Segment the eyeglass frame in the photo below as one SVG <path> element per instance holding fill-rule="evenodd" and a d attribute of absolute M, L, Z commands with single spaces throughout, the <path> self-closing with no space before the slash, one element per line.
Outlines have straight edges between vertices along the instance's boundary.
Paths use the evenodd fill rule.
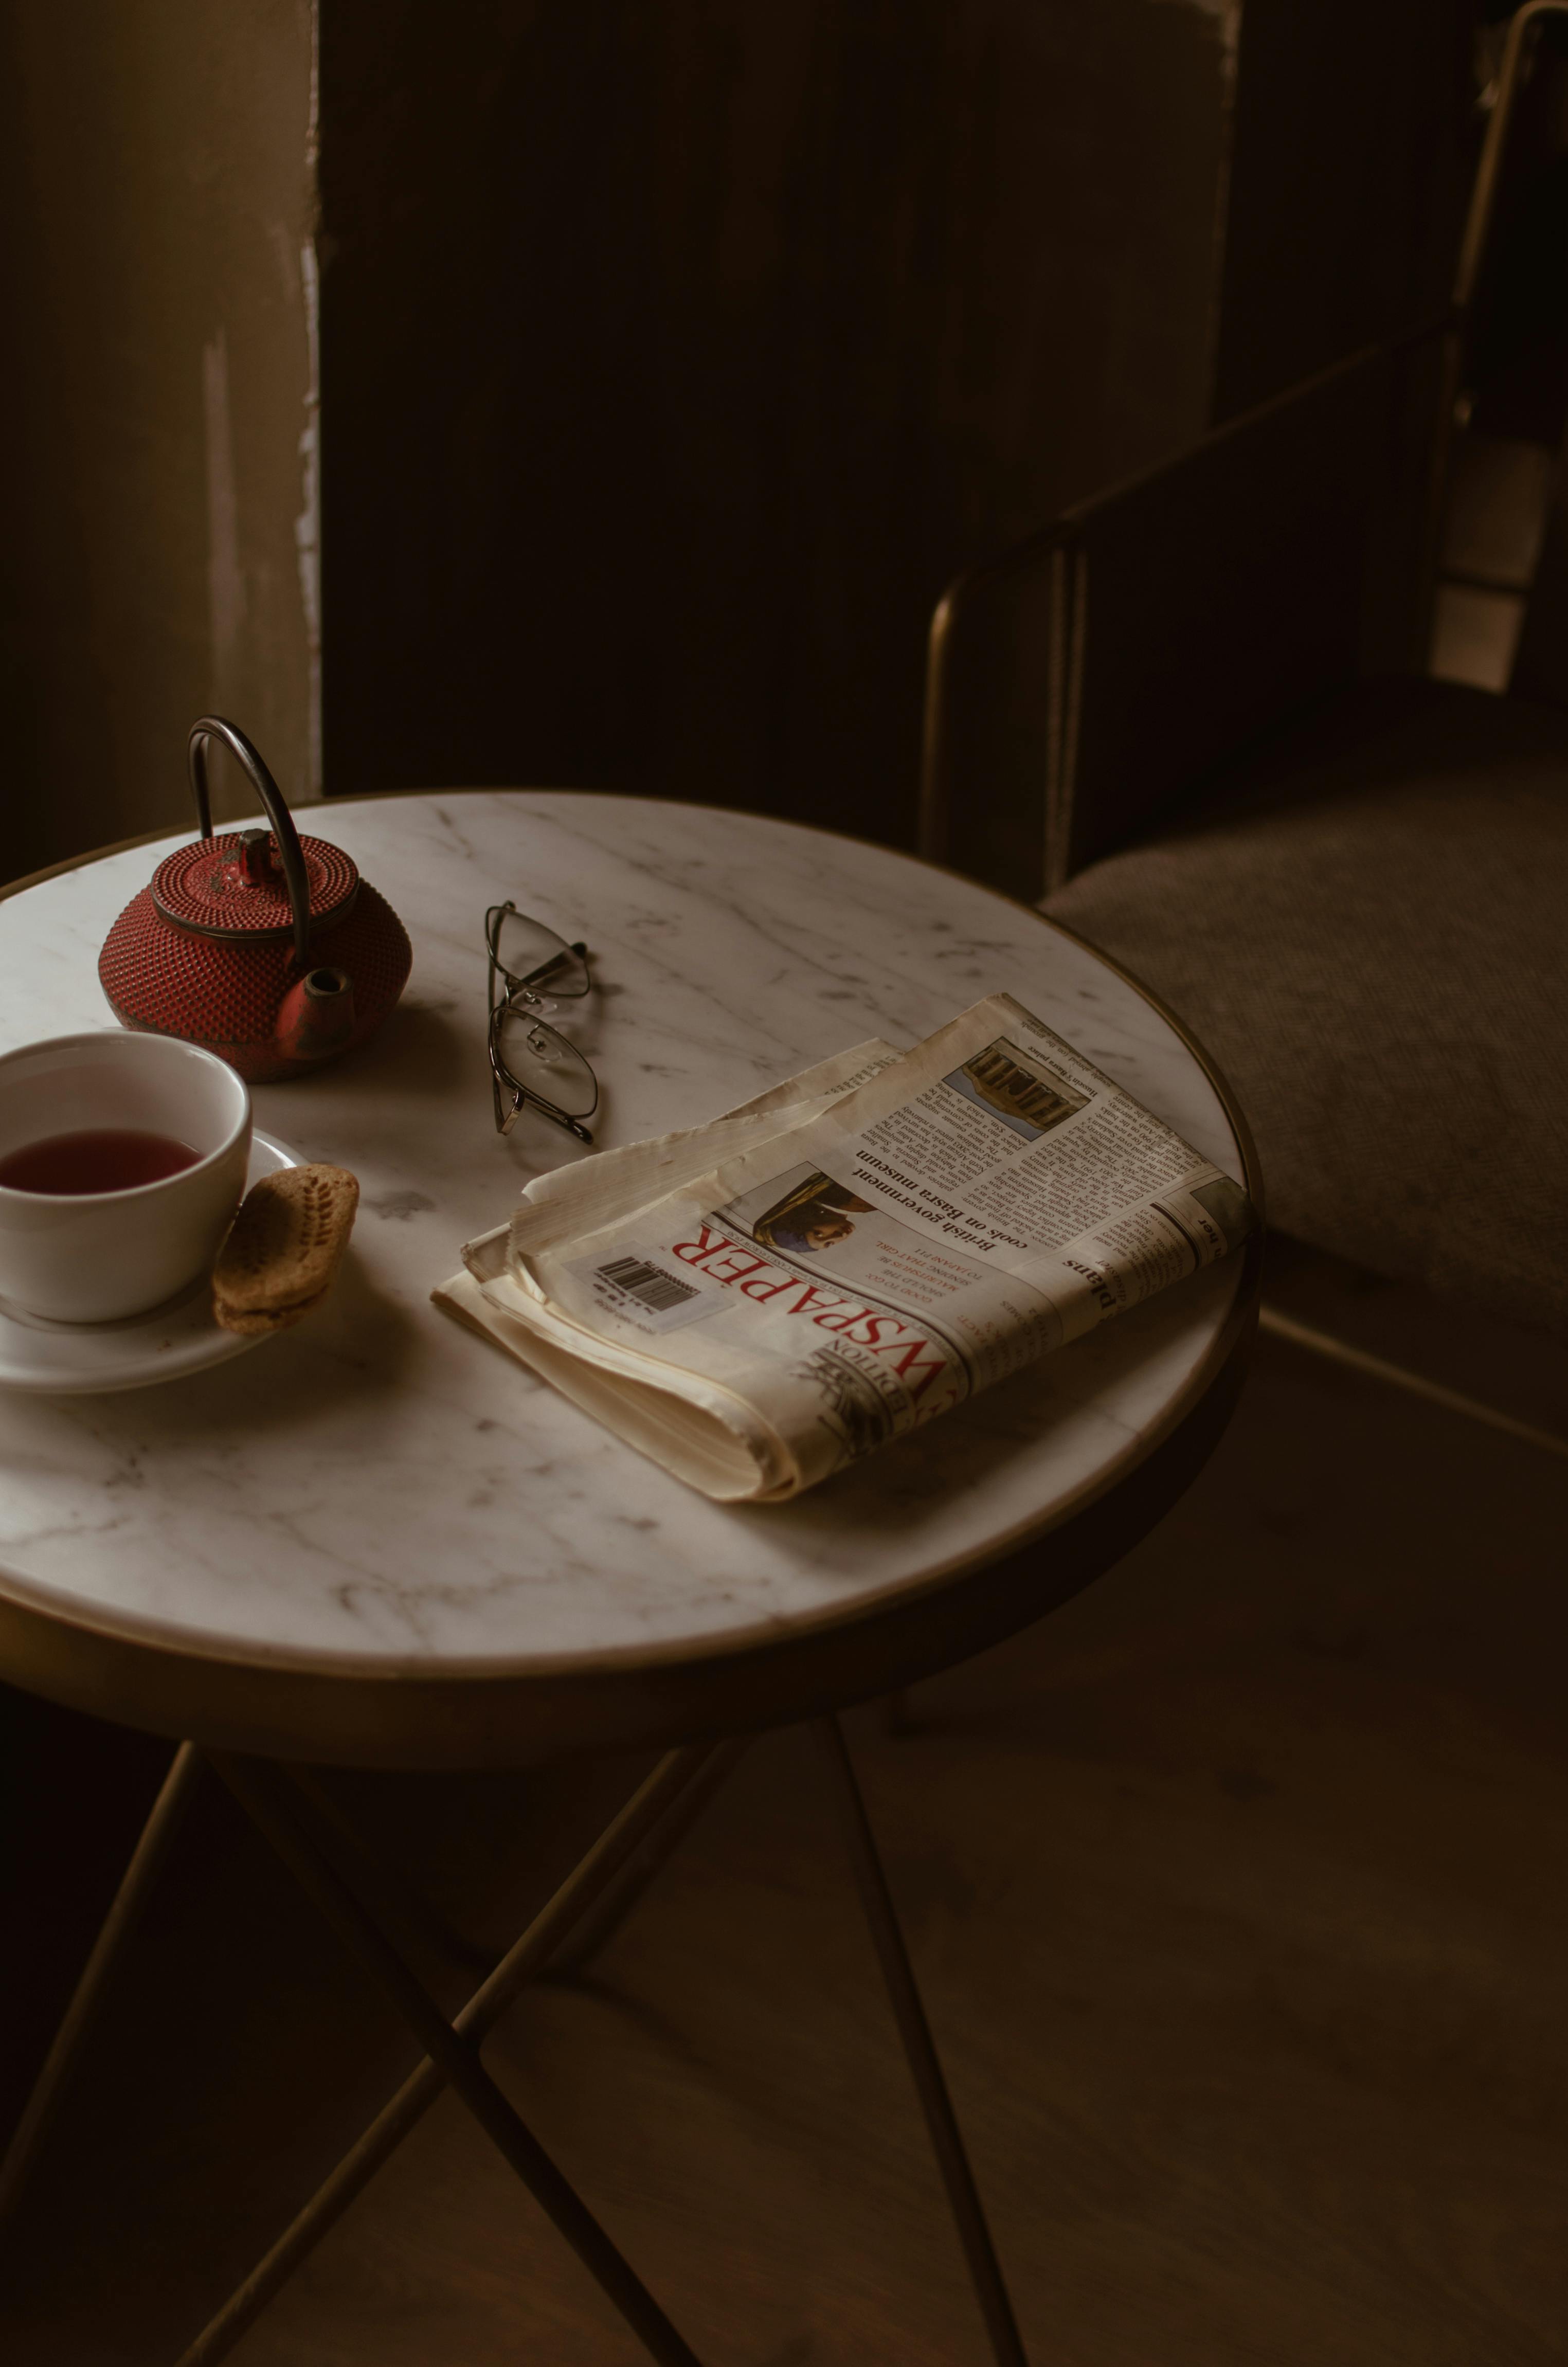
<path fill-rule="evenodd" d="M 509 1135 L 525 1105 L 530 1105 L 591 1148 L 595 1139 L 584 1124 L 519 1081 L 501 1058 L 498 1040 L 500 1024 L 513 1010 L 543 1005 L 544 999 L 533 991 L 546 981 L 570 954 L 584 964 L 585 983 L 575 993 L 585 994 L 593 983 L 585 969 L 588 957 L 585 943 L 560 941 L 563 949 L 536 969 L 519 978 L 511 973 L 498 958 L 495 947 L 503 917 L 509 914 L 542 930 L 549 925 L 530 920 L 509 900 L 486 909 L 485 935 L 489 968 L 488 986 L 489 1006 L 488 1046 L 496 1129 L 503 1136 Z M 594 1098 L 585 1115 L 591 1116 L 597 1109 L 599 1091 L 597 1075 L 584 1053 L 540 1015 L 533 1023 L 558 1036 L 579 1059 L 594 1083 Z M 495 986 L 498 973 L 506 991 L 497 1000 Z M 504 1090 L 513 1097 L 509 1111 L 504 1107 Z"/>

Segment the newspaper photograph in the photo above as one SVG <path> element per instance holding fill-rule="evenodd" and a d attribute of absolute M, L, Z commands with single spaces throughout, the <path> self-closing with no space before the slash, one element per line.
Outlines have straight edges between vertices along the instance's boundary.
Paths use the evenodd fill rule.
<path fill-rule="evenodd" d="M 639 1449 L 718 1501 L 778 1501 L 799 1492 L 1237 1247 L 1256 1222 L 1245 1192 L 1009 996 L 991 996 L 902 1056 L 881 1043 L 858 1046 L 708 1126 L 585 1160 L 531 1184 L 510 1224 L 464 1250 L 465 1271 L 436 1293 L 438 1303 L 501 1343 Z"/>

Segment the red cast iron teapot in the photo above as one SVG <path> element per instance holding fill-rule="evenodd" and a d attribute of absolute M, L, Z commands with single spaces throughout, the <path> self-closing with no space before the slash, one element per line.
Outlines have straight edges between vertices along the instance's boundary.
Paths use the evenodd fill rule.
<path fill-rule="evenodd" d="M 201 837 L 168 856 L 113 925 L 99 957 L 99 980 L 119 1021 L 129 1028 L 184 1037 L 222 1056 L 251 1082 L 303 1075 L 359 1042 L 391 1013 L 412 964 L 409 939 L 397 916 L 341 850 L 313 836 L 302 839 L 264 762 L 244 732 L 223 719 L 205 716 L 191 728 L 187 754 Z M 222 740 L 244 767 L 273 827 L 213 838 L 206 774 L 207 742 Z"/>

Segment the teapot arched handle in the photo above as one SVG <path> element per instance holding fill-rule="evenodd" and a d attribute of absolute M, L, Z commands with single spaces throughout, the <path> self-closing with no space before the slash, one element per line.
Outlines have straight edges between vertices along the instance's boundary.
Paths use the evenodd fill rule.
<path fill-rule="evenodd" d="M 296 958 L 301 973 L 309 968 L 310 896 L 301 845 L 290 810 L 257 750 L 244 732 L 225 719 L 207 715 L 193 724 L 188 736 L 188 764 L 202 839 L 213 837 L 207 777 L 207 742 L 211 737 L 221 740 L 242 766 L 258 794 L 277 842 L 291 909 Z"/>

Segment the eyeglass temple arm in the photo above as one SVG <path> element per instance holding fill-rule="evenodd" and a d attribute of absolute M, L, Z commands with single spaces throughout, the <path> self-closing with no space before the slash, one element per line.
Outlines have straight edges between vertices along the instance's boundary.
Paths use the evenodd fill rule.
<path fill-rule="evenodd" d="M 531 1105 L 589 1148 L 594 1148 L 594 1136 L 585 1126 L 527 1088 L 509 1081 L 508 1089 L 513 1096 L 513 1107 L 501 1130 L 506 1134 L 524 1106 Z"/>
<path fill-rule="evenodd" d="M 500 1061 L 492 1042 L 490 1054 L 493 1091 L 498 1127 L 503 1134 L 508 1134 L 524 1106 L 530 1104 L 590 1148 L 594 1148 L 594 1136 L 584 1125 L 520 1083 Z M 504 1092 L 511 1096 L 511 1109 L 503 1118 L 502 1112 Z"/>

